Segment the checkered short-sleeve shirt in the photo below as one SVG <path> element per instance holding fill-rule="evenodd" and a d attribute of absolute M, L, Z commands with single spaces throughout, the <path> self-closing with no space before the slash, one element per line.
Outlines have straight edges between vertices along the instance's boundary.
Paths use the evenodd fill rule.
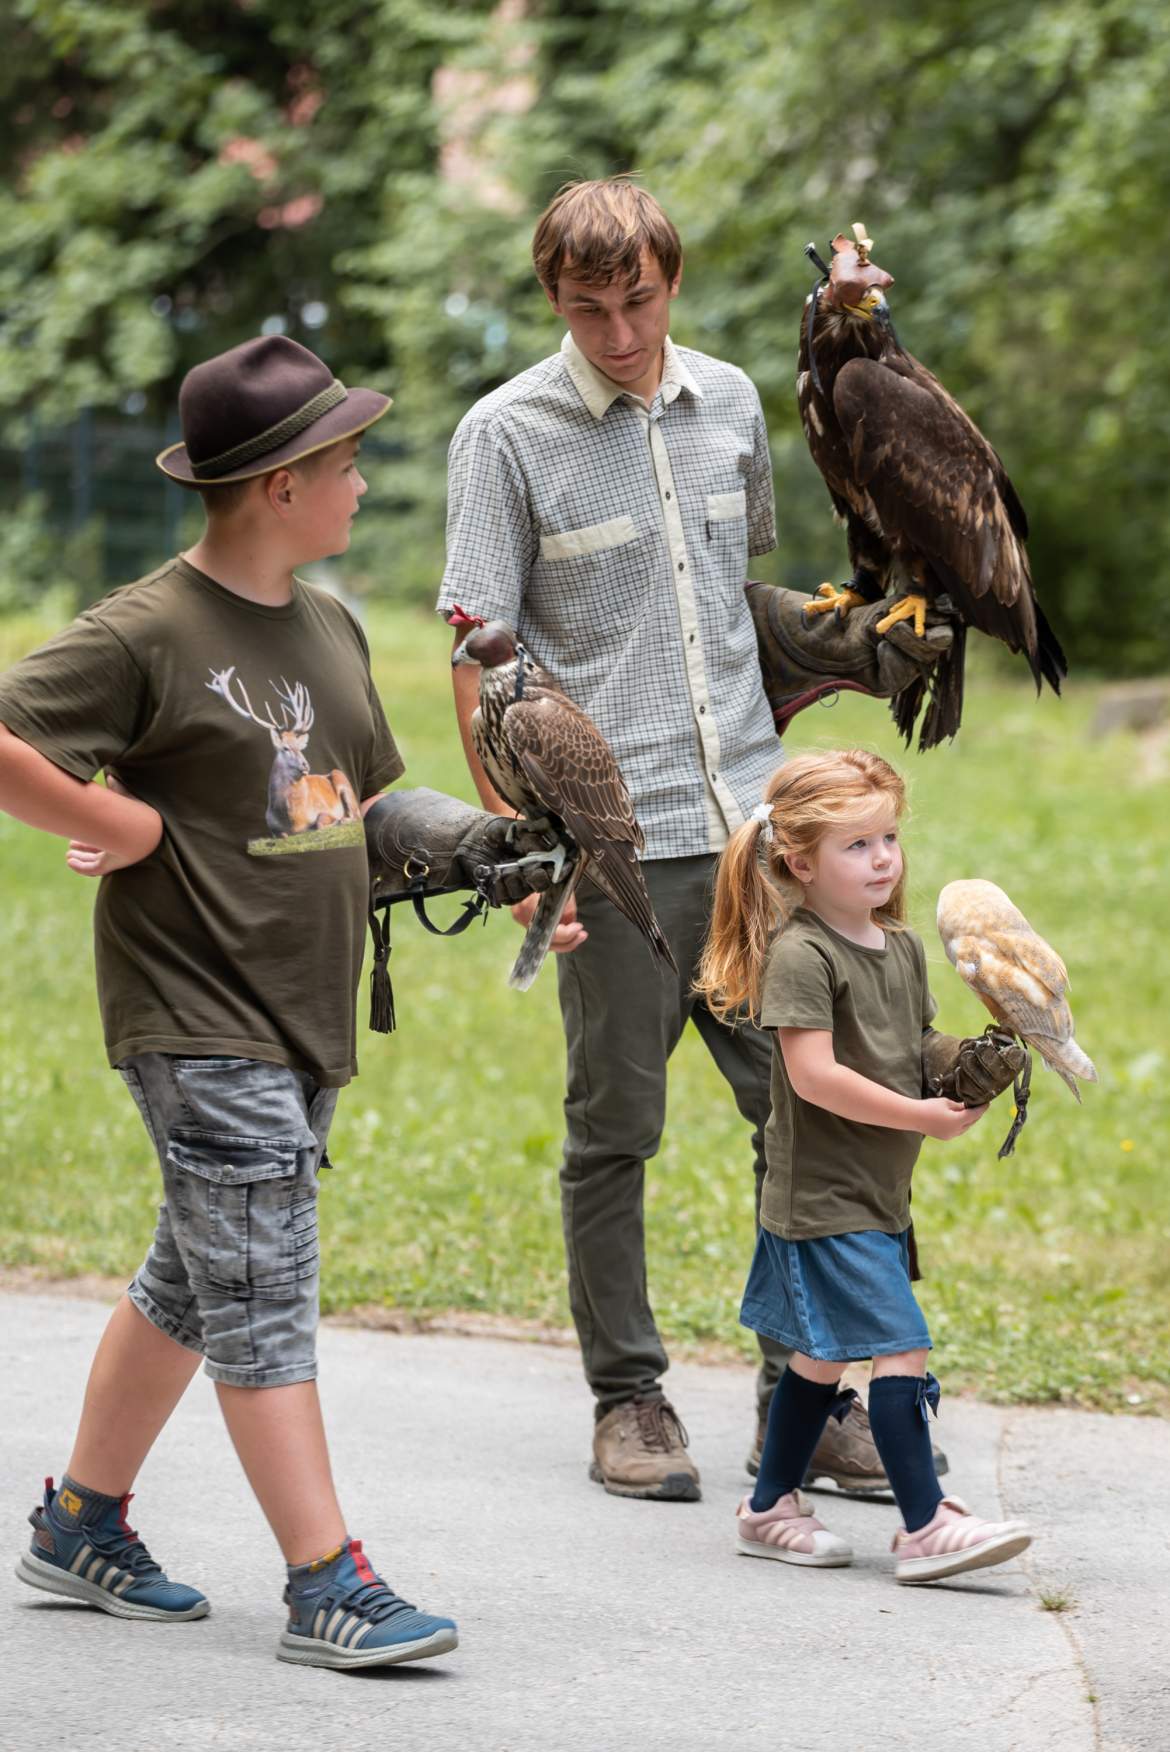
<path fill-rule="evenodd" d="M 737 368 L 666 340 L 663 380 L 649 407 L 594 370 L 567 335 L 560 351 L 477 403 L 460 423 L 450 447 L 447 561 L 437 607 L 505 620 L 602 730 L 617 756 L 645 834 L 647 858 L 680 857 L 718 849 L 758 800 L 781 755 L 761 686 L 753 624 L 743 593 L 748 559 L 775 546 L 773 491 L 765 423 L 755 387 Z"/>

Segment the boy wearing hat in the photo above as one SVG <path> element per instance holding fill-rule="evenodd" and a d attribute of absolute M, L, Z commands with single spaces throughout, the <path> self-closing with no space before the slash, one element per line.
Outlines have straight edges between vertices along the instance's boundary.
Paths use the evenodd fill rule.
<path fill-rule="evenodd" d="M 203 1357 L 240 1460 L 288 1563 L 288 1620 L 276 1652 L 286 1661 L 340 1668 L 418 1660 L 456 1647 L 455 1623 L 417 1611 L 377 1575 L 347 1527 L 335 1494 L 315 1382 L 318 1273 L 316 1187 L 338 1091 L 355 1072 L 355 1004 L 369 889 L 362 815 L 403 767 L 372 683 L 365 637 L 340 603 L 294 576 L 294 568 L 345 549 L 365 485 L 355 461 L 361 436 L 391 405 L 372 389 L 346 389 L 312 353 L 283 336 L 252 340 L 189 372 L 179 395 L 184 441 L 158 457 L 164 473 L 202 493 L 208 521 L 199 543 L 146 578 L 113 592 L 0 678 L 0 809 L 70 841 L 67 862 L 76 872 L 102 877 L 94 916 L 98 989 L 109 1059 L 120 1070 L 158 1152 L 165 1194 L 148 1256 L 112 1315 L 92 1366 L 76 1440 L 59 1488 L 49 1480 L 16 1574 L 26 1583 L 123 1617 L 178 1622 L 207 1614 L 204 1595 L 167 1577 L 125 1519 L 130 1489 L 142 1463 Z"/>

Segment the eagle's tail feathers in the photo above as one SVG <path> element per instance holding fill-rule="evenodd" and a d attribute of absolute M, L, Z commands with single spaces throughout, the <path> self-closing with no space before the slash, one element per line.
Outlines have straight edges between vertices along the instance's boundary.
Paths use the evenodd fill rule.
<path fill-rule="evenodd" d="M 1059 695 L 1062 680 L 1067 677 L 1068 669 L 1065 653 L 1038 603 L 1036 607 L 1037 627 L 1037 661 L 1034 667 L 1038 690 L 1042 679 L 1047 681 L 1054 692 Z"/>
<path fill-rule="evenodd" d="M 923 680 L 918 677 L 890 700 L 891 714 L 899 734 L 908 747 L 912 740 L 915 724 L 925 697 L 926 690 Z"/>
<path fill-rule="evenodd" d="M 966 626 L 955 619 L 952 623 L 953 640 L 951 646 L 940 658 L 931 672 L 928 684 L 929 699 L 922 723 L 918 744 L 920 751 L 925 751 L 954 736 L 960 727 L 964 695 L 965 645 Z"/>

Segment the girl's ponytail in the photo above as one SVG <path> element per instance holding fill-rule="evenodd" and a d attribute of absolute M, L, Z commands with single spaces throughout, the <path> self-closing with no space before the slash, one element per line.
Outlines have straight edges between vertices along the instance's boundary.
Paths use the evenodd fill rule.
<path fill-rule="evenodd" d="M 781 914 L 781 896 L 766 870 L 760 843 L 762 833 L 770 834 L 770 827 L 757 814 L 733 833 L 719 860 L 716 874 L 711 926 L 701 958 L 694 988 L 712 1012 L 723 1021 L 740 1012 L 753 1021 L 758 1017 L 762 974 L 767 951 Z"/>

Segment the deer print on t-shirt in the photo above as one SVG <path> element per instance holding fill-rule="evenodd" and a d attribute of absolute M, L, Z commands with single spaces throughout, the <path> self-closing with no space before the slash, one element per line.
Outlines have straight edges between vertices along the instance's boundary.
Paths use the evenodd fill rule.
<path fill-rule="evenodd" d="M 315 717 L 309 691 L 302 683 L 270 682 L 281 716 L 278 724 L 269 701 L 264 701 L 264 718 L 253 710 L 244 684 L 232 666 L 222 671 L 211 670 L 212 681 L 204 685 L 227 701 L 232 710 L 269 733 L 274 753 L 269 779 L 265 822 L 275 842 L 349 823 L 360 824 L 360 810 L 355 790 L 345 773 L 336 768 L 327 774 L 312 774 L 305 752 Z M 257 854 L 276 848 L 269 843 L 253 840 L 247 850 Z M 335 837 L 345 842 L 362 837 L 359 829 Z"/>

